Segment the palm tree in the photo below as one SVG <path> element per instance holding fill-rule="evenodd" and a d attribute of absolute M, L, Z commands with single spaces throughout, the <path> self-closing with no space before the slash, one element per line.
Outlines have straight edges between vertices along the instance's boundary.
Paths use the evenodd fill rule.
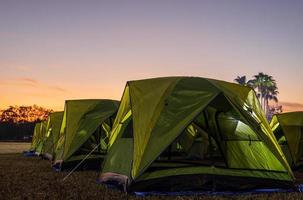
<path fill-rule="evenodd" d="M 264 103 L 265 109 L 265 113 L 268 113 L 269 109 L 269 101 L 273 101 L 278 102 L 278 100 L 277 96 L 279 92 L 278 92 L 276 84 L 273 85 L 268 87 L 267 88 L 265 92 L 264 90 L 264 95 L 265 105 Z"/>
<path fill-rule="evenodd" d="M 235 82 L 241 85 L 246 86 L 251 86 L 251 80 L 246 81 L 248 80 L 247 79 L 245 75 L 243 76 L 238 76 L 236 77 L 238 78 L 234 79 Z"/>
<path fill-rule="evenodd" d="M 237 76 L 237 78 L 233 80 L 241 85 L 252 87 L 255 91 L 257 96 L 266 115 L 268 114 L 269 108 L 269 101 L 273 100 L 273 101 L 277 102 L 278 100 L 277 96 L 278 94 L 278 90 L 277 86 L 276 81 L 273 77 L 262 72 L 261 72 L 256 75 L 254 75 L 252 80 L 247 81 L 246 76 Z"/>
<path fill-rule="evenodd" d="M 262 107 L 263 107 L 262 101 L 263 99 L 262 91 L 264 90 L 263 86 L 264 87 L 265 74 L 261 72 L 261 73 L 258 74 L 253 76 L 255 78 L 251 80 L 252 87 L 254 88 L 259 99 L 261 103 Z"/>
<path fill-rule="evenodd" d="M 260 101 L 262 107 L 265 112 L 265 114 L 267 114 L 269 109 L 268 110 L 269 101 L 271 100 L 278 101 L 277 97 L 278 91 L 277 85 L 275 79 L 271 76 L 261 72 L 256 75 L 255 75 L 253 80 L 251 80 L 251 85 L 256 91 L 258 97 Z"/>

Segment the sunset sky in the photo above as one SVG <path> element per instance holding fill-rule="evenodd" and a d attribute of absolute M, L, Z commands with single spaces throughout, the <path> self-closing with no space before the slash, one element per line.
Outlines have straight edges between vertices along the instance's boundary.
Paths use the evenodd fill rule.
<path fill-rule="evenodd" d="M 238 75 L 246 75 L 250 78 L 259 72 L 267 73 L 276 79 L 279 87 L 279 99 L 285 110 L 303 110 L 303 0 L 190 0 L 112 1 L 63 1 L 1 0 L 0 5 L 0 110 L 10 105 L 31 105 L 36 104 L 56 110 L 63 109 L 65 99 L 86 98 L 107 98 L 120 99 L 126 81 L 161 76 L 174 76 L 178 75 L 206 77 L 231 81 Z"/>

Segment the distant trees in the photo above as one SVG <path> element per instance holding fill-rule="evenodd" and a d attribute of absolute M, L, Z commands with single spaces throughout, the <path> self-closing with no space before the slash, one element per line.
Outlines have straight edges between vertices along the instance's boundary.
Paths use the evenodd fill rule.
<path fill-rule="evenodd" d="M 261 72 L 256 75 L 253 76 L 253 79 L 249 80 L 246 80 L 246 76 L 237 76 L 237 77 L 234 81 L 242 85 L 248 86 L 254 89 L 260 102 L 263 109 L 266 115 L 271 111 L 269 107 L 269 101 L 273 101 L 278 102 L 278 96 L 277 98 L 278 92 L 279 94 L 278 89 L 276 81 L 273 77 L 262 72 Z"/>
<path fill-rule="evenodd" d="M 33 122 L 39 121 L 46 120 L 48 116 L 52 111 L 53 110 L 43 108 L 36 105 L 32 105 L 34 106 L 11 106 L 8 108 L 4 110 L 0 111 L 0 122 L 20 123 Z"/>
<path fill-rule="evenodd" d="M 35 122 L 46 120 L 49 115 L 53 110 L 43 108 L 36 105 L 32 106 L 11 106 L 4 110 L 0 111 L 0 140 L 5 140 L 14 141 L 25 140 L 29 141 L 34 130 Z"/>

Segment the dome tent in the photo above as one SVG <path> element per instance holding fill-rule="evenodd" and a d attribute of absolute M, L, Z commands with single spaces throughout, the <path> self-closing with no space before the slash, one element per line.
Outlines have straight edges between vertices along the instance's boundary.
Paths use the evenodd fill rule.
<path fill-rule="evenodd" d="M 127 82 L 116 118 L 110 135 L 109 148 L 99 179 L 100 183 L 114 183 L 121 186 L 128 191 L 155 191 L 159 190 L 172 191 L 204 189 L 245 189 L 257 187 L 293 187 L 293 175 L 281 150 L 276 141 L 253 90 L 247 87 L 216 80 L 194 77 L 165 77 Z"/>
<path fill-rule="evenodd" d="M 46 127 L 46 122 L 44 121 L 39 122 L 35 123 L 35 125 L 33 133 L 31 145 L 29 150 L 23 152 L 24 156 L 28 156 L 29 157 L 34 156 L 41 155 L 41 154 L 45 139 Z"/>
<path fill-rule="evenodd" d="M 30 151 L 35 151 L 39 143 L 40 137 L 41 122 L 39 122 L 35 124 L 34 130 L 32 138 L 32 142 L 31 144 Z"/>
<path fill-rule="evenodd" d="M 119 102 L 114 100 L 92 99 L 85 99 L 83 100 L 67 100 L 65 103 L 65 107 L 58 142 L 55 150 L 54 167 L 59 170 L 72 167 L 79 163 L 85 158 L 87 160 L 83 164 L 90 167 L 100 166 L 99 165 L 105 155 L 107 147 L 108 134 L 110 130 L 116 113 L 118 108 Z"/>
<path fill-rule="evenodd" d="M 272 119 L 270 124 L 273 132 L 286 157 L 289 164 L 294 169 L 302 166 L 303 162 L 303 112 L 290 112 L 284 113 L 274 115 Z"/>
<path fill-rule="evenodd" d="M 51 161 L 54 155 L 55 148 L 59 138 L 59 134 L 63 116 L 63 111 L 61 112 L 52 112 L 48 118 L 46 126 L 46 134 L 44 144 L 42 149 L 42 153 L 44 157 L 48 158 Z"/>
<path fill-rule="evenodd" d="M 35 153 L 40 156 L 42 152 L 43 146 L 45 141 L 46 131 L 46 127 L 47 121 L 41 121 L 38 125 L 36 130 L 36 127 L 35 128 L 35 132 L 38 131 L 34 133 L 38 135 L 36 136 L 34 136 L 36 141 L 36 144 Z"/>

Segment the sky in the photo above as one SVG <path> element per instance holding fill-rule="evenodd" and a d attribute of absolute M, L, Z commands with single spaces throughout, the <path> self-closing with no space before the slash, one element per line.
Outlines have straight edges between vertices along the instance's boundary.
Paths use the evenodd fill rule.
<path fill-rule="evenodd" d="M 52 0 L 46 1 L 0 0 L 0 110 L 12 105 L 31 105 L 35 104 L 56 110 L 63 110 L 65 99 L 94 98 L 105 98 L 120 99 L 126 82 L 132 80 L 164 76 L 198 76 L 224 80 L 232 82 L 237 76 L 245 75 L 249 78 L 261 71 L 273 76 L 276 80 L 279 88 L 279 102 L 286 111 L 303 110 L 303 32 L 303 0 L 189 0 L 103 1 Z"/>

